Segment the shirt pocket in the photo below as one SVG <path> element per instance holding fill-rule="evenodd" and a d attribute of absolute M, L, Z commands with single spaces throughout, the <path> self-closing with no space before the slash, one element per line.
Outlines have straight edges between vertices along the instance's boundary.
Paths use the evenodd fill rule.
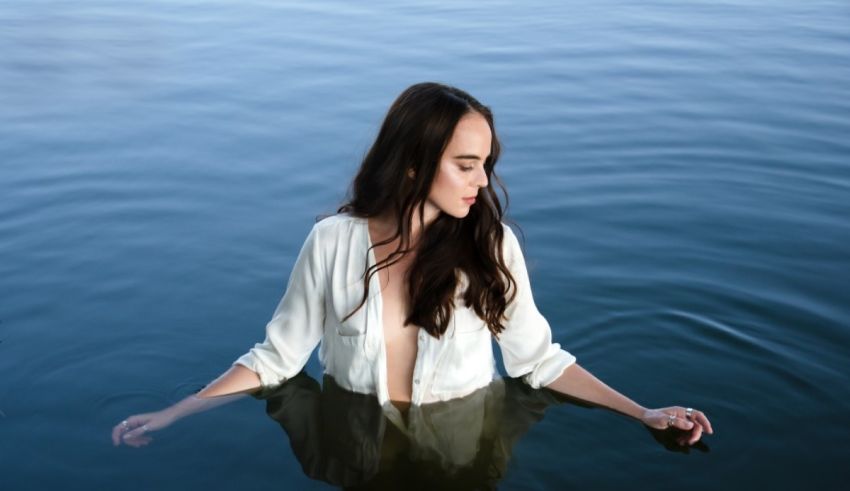
<path fill-rule="evenodd" d="M 361 298 L 356 293 L 350 292 L 347 294 L 338 295 L 336 304 L 333 306 L 334 314 L 334 325 L 335 333 L 341 337 L 356 337 L 366 335 L 367 317 L 367 312 L 371 306 L 368 298 L 353 314 L 343 321 L 339 320 L 346 316 L 359 305 Z M 359 293 L 362 295 L 362 289 Z"/>
<path fill-rule="evenodd" d="M 452 399 L 456 397 L 461 397 L 492 382 L 494 371 L 493 347 L 490 338 L 490 333 L 484 328 L 477 331 L 471 331 L 459 334 L 450 339 L 445 353 L 436 369 L 431 387 L 431 392 L 441 399 Z"/>
<path fill-rule="evenodd" d="M 366 334 L 366 328 L 365 323 L 362 319 L 358 321 L 354 318 L 358 315 L 356 314 L 343 322 L 338 323 L 336 329 L 339 336 L 343 338 L 349 338 L 362 336 Z"/>
<path fill-rule="evenodd" d="M 463 293 L 467 289 L 468 281 L 467 276 L 461 272 L 459 279 L 459 283 L 456 289 L 454 297 L 454 303 L 455 307 L 453 311 L 454 335 L 466 335 L 470 333 L 479 333 L 486 328 L 486 322 L 477 315 L 473 309 L 466 305 L 463 297 Z"/>
<path fill-rule="evenodd" d="M 368 387 L 371 380 L 370 360 L 367 356 L 366 336 L 339 336 L 334 334 L 330 344 L 329 358 L 325 362 L 325 371 L 330 375 L 342 386 L 354 391 L 361 392 Z"/>
<path fill-rule="evenodd" d="M 494 363 L 491 336 L 484 322 L 479 319 L 477 323 L 456 324 L 454 332 L 449 334 L 445 341 L 447 345 L 436 369 L 431 389 L 432 393 L 442 399 L 460 397 L 488 384 L 492 381 L 494 370 Z"/>
<path fill-rule="evenodd" d="M 482 319 L 469 307 L 461 307 L 455 309 L 453 313 L 454 331 L 454 335 L 465 335 L 471 333 L 479 333 L 487 328 L 486 322 Z"/>

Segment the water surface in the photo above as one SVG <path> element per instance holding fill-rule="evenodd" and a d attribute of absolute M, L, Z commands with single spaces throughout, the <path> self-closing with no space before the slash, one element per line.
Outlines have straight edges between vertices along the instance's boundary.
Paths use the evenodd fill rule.
<path fill-rule="evenodd" d="M 848 374 L 850 163 L 850 8 L 842 1 L 604 2 L 425 2 L 414 5 L 332 2 L 6 2 L 0 5 L 0 341 L 0 466 L 6 488 L 245 489 L 327 489 L 329 485 L 305 475 L 280 425 L 265 415 L 264 403 L 250 398 L 180 421 L 143 449 L 112 448 L 108 429 L 128 414 L 159 409 L 201 388 L 263 336 L 263 328 L 281 295 L 293 261 L 316 215 L 334 212 L 392 100 L 410 84 L 430 79 L 457 85 L 492 107 L 505 152 L 497 167 L 510 192 L 509 216 L 522 226 L 536 303 L 553 327 L 554 337 L 596 375 L 645 406 L 692 405 L 709 413 L 717 434 L 685 452 L 669 451 L 639 424 L 607 411 L 564 405 L 553 407 L 514 444 L 500 489 L 797 489 L 813 486 L 836 490 L 847 478 L 850 396 Z M 315 357 L 306 372 L 322 380 Z"/>

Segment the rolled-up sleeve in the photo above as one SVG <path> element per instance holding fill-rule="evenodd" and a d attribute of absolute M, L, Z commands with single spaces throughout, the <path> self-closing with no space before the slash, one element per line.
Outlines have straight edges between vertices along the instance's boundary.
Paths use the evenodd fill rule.
<path fill-rule="evenodd" d="M 244 366 L 258 374 L 262 385 L 267 387 L 277 385 L 298 374 L 305 364 L 322 337 L 325 317 L 324 297 L 325 277 L 319 232 L 319 222 L 313 227 L 305 241 L 295 262 L 284 294 L 266 327 L 266 338 L 262 343 L 258 343 L 233 363 Z"/>
<path fill-rule="evenodd" d="M 520 377 L 532 387 L 537 388 L 548 385 L 560 376 L 566 368 L 575 363 L 576 357 L 552 341 L 552 333 L 549 323 L 538 310 L 534 302 L 526 265 L 517 237 L 509 227 L 503 224 L 505 233 L 503 247 L 505 261 L 516 283 L 516 295 L 506 308 L 506 316 L 505 329 L 497 338 L 501 350 L 506 371 L 510 377 Z"/>

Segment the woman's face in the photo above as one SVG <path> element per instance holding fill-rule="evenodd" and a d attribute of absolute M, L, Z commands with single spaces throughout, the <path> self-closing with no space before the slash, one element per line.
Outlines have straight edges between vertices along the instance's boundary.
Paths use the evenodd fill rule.
<path fill-rule="evenodd" d="M 488 180 L 484 167 L 485 161 L 490 155 L 491 141 L 491 132 L 486 119 L 478 112 L 469 112 L 460 119 L 440 160 L 425 206 L 425 216 L 435 218 L 441 211 L 457 218 L 465 217 L 473 205 L 479 189 L 487 186 Z"/>

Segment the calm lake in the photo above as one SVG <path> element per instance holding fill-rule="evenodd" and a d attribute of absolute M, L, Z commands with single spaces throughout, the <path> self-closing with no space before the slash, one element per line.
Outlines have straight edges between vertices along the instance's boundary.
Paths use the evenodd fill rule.
<path fill-rule="evenodd" d="M 850 3 L 843 1 L 450 2 L 68 1 L 0 2 L 0 489 L 326 489 L 357 484 L 384 468 L 379 485 L 391 489 L 496 487 L 509 490 L 844 489 L 850 471 L 850 186 Z M 586 408 L 506 380 L 451 407 L 422 408 L 408 418 L 434 430 L 395 461 L 384 456 L 405 437 L 364 399 L 333 389 L 314 355 L 302 377 L 277 393 L 248 397 L 179 421 L 142 448 L 111 445 L 110 428 L 130 414 L 158 410 L 199 390 L 264 336 L 264 327 L 283 293 L 293 262 L 316 217 L 336 211 L 391 102 L 406 86 L 433 80 L 464 88 L 493 110 L 504 153 L 496 168 L 510 195 L 508 217 L 520 225 L 536 302 L 558 341 L 599 378 L 646 407 L 693 406 L 708 414 L 716 432 L 688 449 L 675 449 L 639 423 L 606 410 Z M 428 485 L 447 465 L 458 479 Z"/>

